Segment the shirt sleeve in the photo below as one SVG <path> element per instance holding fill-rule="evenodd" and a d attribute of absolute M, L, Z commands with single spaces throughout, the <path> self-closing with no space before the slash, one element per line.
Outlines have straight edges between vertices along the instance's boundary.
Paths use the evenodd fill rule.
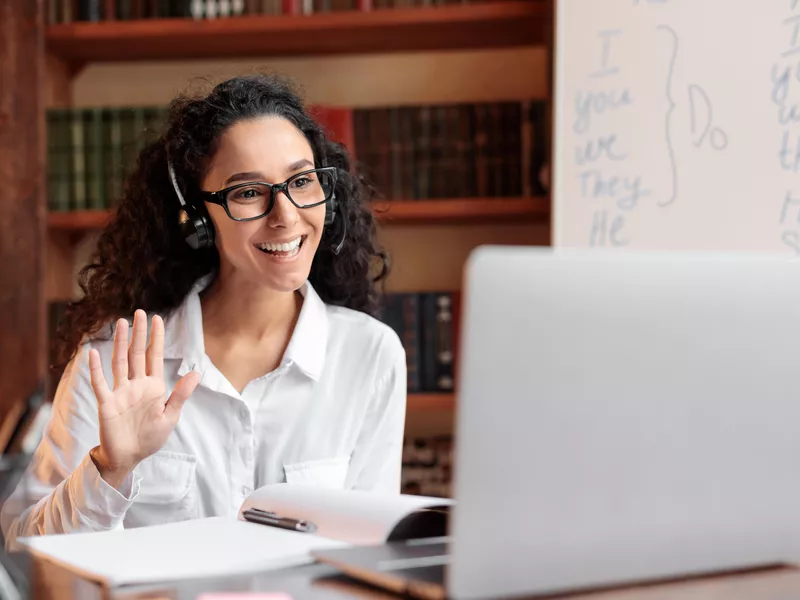
<path fill-rule="evenodd" d="M 388 367 L 381 375 L 376 383 L 374 398 L 370 405 L 351 459 L 348 477 L 351 482 L 350 488 L 355 489 L 387 493 L 399 493 L 401 488 L 402 453 L 407 399 L 407 378 L 406 355 L 399 338 L 390 335 L 385 345 Z"/>
<path fill-rule="evenodd" d="M 49 421 L 30 464 L 0 512 L 0 520 L 7 550 L 18 550 L 17 538 L 31 536 L 86 531 L 97 531 L 121 528 L 123 519 L 139 489 L 139 477 L 132 472 L 118 490 L 108 484 L 100 475 L 88 453 L 99 441 L 97 405 L 90 381 L 87 346 L 81 346 L 77 355 L 68 365 L 57 389 Z M 104 356 L 104 368 L 109 360 Z"/>

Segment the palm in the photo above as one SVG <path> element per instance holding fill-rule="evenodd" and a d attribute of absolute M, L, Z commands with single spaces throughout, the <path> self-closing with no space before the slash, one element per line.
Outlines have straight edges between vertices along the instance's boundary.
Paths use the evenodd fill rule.
<path fill-rule="evenodd" d="M 197 385 L 197 373 L 189 373 L 179 381 L 168 400 L 166 396 L 166 387 L 163 375 L 163 352 L 164 332 L 163 323 L 159 316 L 153 317 L 150 344 L 146 347 L 147 337 L 146 317 L 143 311 L 136 311 L 132 337 L 128 345 L 128 322 L 120 319 L 115 334 L 112 367 L 115 385 L 111 391 L 105 381 L 97 352 L 90 356 L 92 383 L 98 402 L 100 445 L 112 465 L 130 468 L 162 447 L 177 423 L 181 407 Z"/>

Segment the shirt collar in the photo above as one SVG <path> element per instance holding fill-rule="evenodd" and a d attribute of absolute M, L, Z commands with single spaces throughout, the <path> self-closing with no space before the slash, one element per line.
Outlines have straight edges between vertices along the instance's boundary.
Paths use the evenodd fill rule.
<path fill-rule="evenodd" d="M 292 363 L 311 379 L 318 380 L 324 367 L 328 335 L 327 307 L 307 280 L 300 290 L 304 300 L 300 313 L 288 346 L 283 357 L 282 364 Z M 208 360 L 205 352 L 200 294 L 213 280 L 214 273 L 199 279 L 184 301 L 165 321 L 165 338 L 164 355 L 165 359 L 184 359 L 179 371 L 180 376 L 194 369 L 204 369 Z"/>
<path fill-rule="evenodd" d="M 325 360 L 328 335 L 328 323 L 326 306 L 308 281 L 300 290 L 304 300 L 299 317 L 283 359 L 292 361 L 301 371 L 314 380 L 318 380 L 322 372 Z"/>

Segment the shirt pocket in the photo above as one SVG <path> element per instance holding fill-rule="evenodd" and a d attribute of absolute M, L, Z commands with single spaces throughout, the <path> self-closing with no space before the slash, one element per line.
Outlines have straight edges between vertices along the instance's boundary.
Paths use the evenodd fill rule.
<path fill-rule="evenodd" d="M 196 482 L 196 457 L 193 455 L 168 451 L 159 451 L 141 462 L 135 469 L 136 474 L 140 477 L 139 490 L 126 518 L 126 526 L 141 526 L 165 523 L 196 518 L 198 509 Z"/>
<path fill-rule="evenodd" d="M 317 487 L 343 489 L 345 485 L 350 460 L 349 456 L 331 458 L 288 464 L 283 464 L 287 484 L 310 485 Z"/>

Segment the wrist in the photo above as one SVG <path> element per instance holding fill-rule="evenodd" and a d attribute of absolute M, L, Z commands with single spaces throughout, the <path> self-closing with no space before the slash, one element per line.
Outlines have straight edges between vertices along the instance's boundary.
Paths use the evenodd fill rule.
<path fill-rule="evenodd" d="M 98 471 L 100 475 L 108 484 L 116 489 L 120 488 L 125 480 L 135 467 L 137 463 L 123 463 L 111 461 L 107 454 L 101 446 L 96 446 L 89 451 L 89 455 Z"/>

